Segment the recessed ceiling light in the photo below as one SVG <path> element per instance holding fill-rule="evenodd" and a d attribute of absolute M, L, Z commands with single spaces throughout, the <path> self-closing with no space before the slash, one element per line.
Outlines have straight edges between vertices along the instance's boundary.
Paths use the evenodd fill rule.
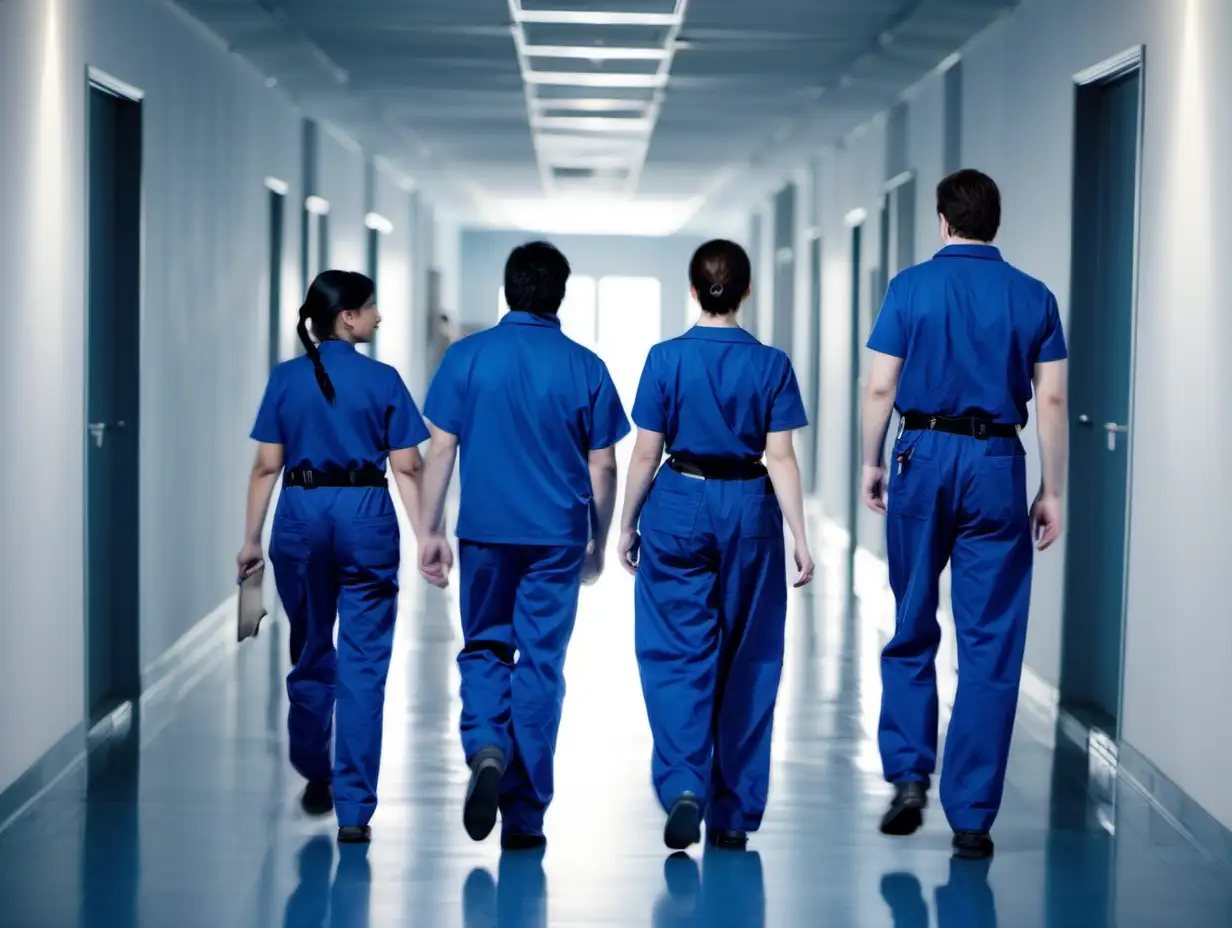
<path fill-rule="evenodd" d="M 517 22 L 525 23 L 604 26 L 612 25 L 631 26 L 666 27 L 677 25 L 681 20 L 676 14 L 666 13 L 638 13 L 607 11 L 558 10 L 554 11 L 516 9 L 515 18 Z"/>

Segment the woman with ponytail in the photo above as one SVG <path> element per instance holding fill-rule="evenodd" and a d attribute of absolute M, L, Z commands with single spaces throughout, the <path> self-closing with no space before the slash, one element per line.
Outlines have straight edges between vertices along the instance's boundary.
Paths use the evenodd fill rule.
<path fill-rule="evenodd" d="M 420 413 L 397 371 L 356 351 L 356 344 L 370 342 L 381 319 L 375 304 L 373 281 L 358 273 L 329 270 L 314 279 L 299 315 L 298 333 L 306 354 L 274 368 L 251 435 L 259 444 L 249 486 L 246 541 L 237 558 L 241 581 L 264 565 L 260 534 L 277 477 L 283 477 L 269 551 L 279 595 L 290 624 L 292 668 L 288 676 L 290 760 L 307 782 L 300 804 L 312 816 L 336 811 L 340 842 L 367 842 L 371 836 L 368 823 L 376 807 L 385 684 L 392 646 L 400 556 L 399 528 L 386 477 L 387 461 L 417 538 L 421 537 L 419 444 L 429 437 Z M 337 730 L 331 763 L 331 739 L 335 718 Z M 337 649 L 334 644 L 335 618 L 339 624 Z"/>
<path fill-rule="evenodd" d="M 699 841 L 702 819 L 710 845 L 743 850 L 749 832 L 758 829 L 767 803 L 772 722 L 783 659 L 787 590 L 783 516 L 793 532 L 797 588 L 809 583 L 814 568 L 805 533 L 800 477 L 791 432 L 808 424 L 791 361 L 782 350 L 766 346 L 737 324 L 736 313 L 750 294 L 750 263 L 742 247 L 719 239 L 702 245 L 688 269 L 693 295 L 703 309 L 699 322 L 682 336 L 651 348 L 631 413 L 638 431 L 627 480 L 619 552 L 622 565 L 635 575 L 635 645 L 653 740 L 652 780 L 667 817 L 664 839 L 669 848 L 682 849 Z"/>

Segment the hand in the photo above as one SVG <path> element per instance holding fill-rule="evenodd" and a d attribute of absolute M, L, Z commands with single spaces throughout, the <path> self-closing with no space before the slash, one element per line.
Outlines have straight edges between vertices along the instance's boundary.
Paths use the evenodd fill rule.
<path fill-rule="evenodd" d="M 794 553 L 795 564 L 800 574 L 793 584 L 793 588 L 802 588 L 810 582 L 813 576 L 815 566 L 807 542 L 796 542 Z"/>
<path fill-rule="evenodd" d="M 873 511 L 882 514 L 886 513 L 885 496 L 885 471 L 883 467 L 865 465 L 862 471 L 861 492 L 862 498 L 866 506 Z"/>
<path fill-rule="evenodd" d="M 419 540 L 419 572 L 431 584 L 442 589 L 448 586 L 450 572 L 453 564 L 453 555 L 447 538 L 441 533 L 431 533 Z"/>
<path fill-rule="evenodd" d="M 1045 493 L 1042 488 L 1032 505 L 1030 514 L 1032 535 L 1038 550 L 1043 551 L 1052 545 L 1060 536 L 1062 524 L 1062 504 L 1059 496 Z"/>
<path fill-rule="evenodd" d="M 241 583 L 264 566 L 262 547 L 259 541 L 246 541 L 237 556 L 237 580 Z"/>
<path fill-rule="evenodd" d="M 622 531 L 618 545 L 618 554 L 621 565 L 630 575 L 636 575 L 637 571 L 638 554 L 640 549 L 640 534 L 635 530 L 627 529 Z"/>
<path fill-rule="evenodd" d="M 593 585 L 600 577 L 604 568 L 604 552 L 602 548 L 595 545 L 593 539 L 588 545 L 582 572 L 581 582 L 585 585 Z"/>

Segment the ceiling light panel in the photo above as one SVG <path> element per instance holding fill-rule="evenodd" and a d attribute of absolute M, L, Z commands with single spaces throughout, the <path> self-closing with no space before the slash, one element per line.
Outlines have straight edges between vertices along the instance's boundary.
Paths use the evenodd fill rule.
<path fill-rule="evenodd" d="M 546 0 L 508 0 L 514 38 L 541 179 L 546 193 L 559 193 L 565 180 L 571 193 L 581 188 L 608 191 L 617 186 L 624 195 L 634 193 L 659 114 L 688 0 L 560 0 L 560 7 L 549 6 Z"/>

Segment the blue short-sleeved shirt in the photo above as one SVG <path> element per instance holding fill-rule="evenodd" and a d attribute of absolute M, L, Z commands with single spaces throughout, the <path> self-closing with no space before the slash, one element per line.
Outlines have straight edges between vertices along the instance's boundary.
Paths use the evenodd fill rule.
<path fill-rule="evenodd" d="M 420 413 L 396 369 L 361 354 L 348 342 L 329 340 L 320 345 L 321 361 L 335 388 L 335 403 L 329 404 L 316 381 L 313 363 L 306 355 L 279 364 L 272 372 L 250 436 L 256 441 L 283 445 L 286 468 L 296 467 L 359 469 L 368 466 L 384 469 L 389 451 L 416 446 L 428 438 L 428 432 Z"/>
<path fill-rule="evenodd" d="M 1004 262 L 998 249 L 989 245 L 953 245 L 943 248 L 933 259 L 904 271 L 893 279 L 867 345 L 873 350 L 903 359 L 895 407 L 902 413 L 990 417 L 994 422 L 1026 424 L 1035 364 L 1064 360 L 1068 353 L 1056 299 L 1046 286 Z"/>
<path fill-rule="evenodd" d="M 764 345 L 745 329 L 696 325 L 681 336 L 655 345 L 648 354 L 633 409 L 633 420 L 639 428 L 664 434 L 666 450 L 671 454 L 751 460 L 763 457 L 768 433 L 805 427 L 808 420 L 790 358 L 781 350 Z"/>
<path fill-rule="evenodd" d="M 558 318 L 511 311 L 495 326 L 462 339 L 449 347 L 431 384 L 425 404 L 425 416 L 439 428 L 458 437 L 460 450 L 461 498 L 457 535 L 462 540 L 490 543 L 541 545 L 576 545 L 588 542 L 592 493 L 588 462 L 588 452 L 610 447 L 628 434 L 630 427 L 613 382 L 603 361 L 594 353 L 563 335 Z"/>

